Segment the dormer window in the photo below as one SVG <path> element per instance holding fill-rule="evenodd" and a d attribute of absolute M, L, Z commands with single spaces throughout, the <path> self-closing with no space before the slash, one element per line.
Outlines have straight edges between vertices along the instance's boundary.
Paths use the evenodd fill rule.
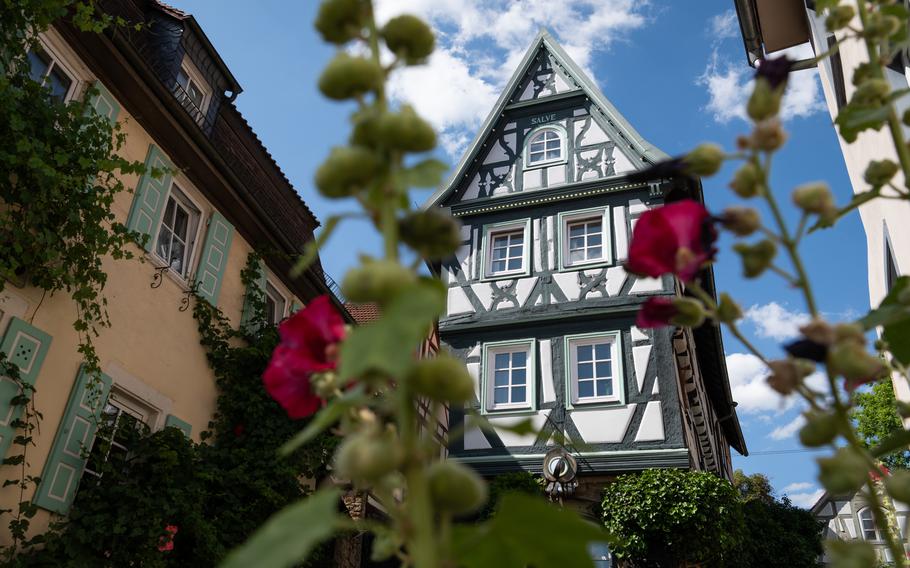
<path fill-rule="evenodd" d="M 175 93 L 178 99 L 197 122 L 203 122 L 208 100 L 208 92 L 200 74 L 194 68 L 189 61 L 184 61 L 177 76 L 177 84 L 175 88 Z"/>
<path fill-rule="evenodd" d="M 527 142 L 526 151 L 526 167 L 533 167 L 565 161 L 565 136 L 561 129 L 553 127 L 548 127 L 539 130 L 531 135 Z"/>

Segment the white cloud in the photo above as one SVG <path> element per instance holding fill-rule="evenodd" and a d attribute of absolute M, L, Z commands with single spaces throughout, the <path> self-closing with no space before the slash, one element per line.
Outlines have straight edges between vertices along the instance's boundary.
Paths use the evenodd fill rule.
<path fill-rule="evenodd" d="M 709 99 L 704 109 L 712 114 L 716 122 L 727 123 L 735 118 L 748 121 L 745 109 L 748 98 L 751 93 L 754 73 L 741 56 L 734 60 L 720 57 L 720 44 L 724 39 L 739 38 L 739 33 L 733 9 L 713 17 L 710 24 L 714 40 L 711 55 L 703 73 L 695 82 L 707 90 Z M 821 91 L 817 70 L 813 68 L 791 73 L 788 83 L 787 90 L 782 103 L 780 115 L 783 120 L 799 117 L 806 117 L 826 110 Z M 774 53 L 775 56 L 785 54 L 794 59 L 802 59 L 813 56 L 811 48 L 807 44 Z"/>
<path fill-rule="evenodd" d="M 737 37 L 739 32 L 738 18 L 734 9 L 730 9 L 722 13 L 714 16 L 710 19 L 711 37 L 715 40 Z"/>
<path fill-rule="evenodd" d="M 745 313 L 746 320 L 751 322 L 756 327 L 756 334 L 760 337 L 773 339 L 779 341 L 793 338 L 799 335 L 799 328 L 807 323 L 810 319 L 808 314 L 792 310 L 774 301 L 766 304 L 751 306 Z"/>
<path fill-rule="evenodd" d="M 812 482 L 796 482 L 788 485 L 783 488 L 782 492 L 786 494 L 794 492 L 802 491 L 816 487 L 816 484 Z"/>
<path fill-rule="evenodd" d="M 812 507 L 821 497 L 824 493 L 824 490 L 820 489 L 813 492 L 804 492 L 788 494 L 786 495 L 794 505 L 807 509 Z"/>
<path fill-rule="evenodd" d="M 780 441 L 791 437 L 804 425 L 805 419 L 801 413 L 791 421 L 772 430 L 768 435 L 772 439 Z"/>
<path fill-rule="evenodd" d="M 406 69 L 391 76 L 390 95 L 398 101 L 411 103 L 440 130 L 442 145 L 453 158 L 457 158 L 471 140 L 538 30 L 544 26 L 554 34 L 571 57 L 583 68 L 588 69 L 594 55 L 606 50 L 628 32 L 645 25 L 648 2 L 637 0 L 578 0 L 570 6 L 550 0 L 378 0 L 376 7 L 377 19 L 382 22 L 396 15 L 410 13 L 424 17 L 437 32 L 437 49 L 427 66 Z"/>
<path fill-rule="evenodd" d="M 749 353 L 733 353 L 726 356 L 726 360 L 733 398 L 738 403 L 737 410 L 747 414 L 755 414 L 767 412 L 773 412 L 780 413 L 793 407 L 800 399 L 795 395 L 786 397 L 781 395 L 769 387 L 766 381 L 769 371 L 759 358 Z M 827 384 L 824 375 L 819 372 L 815 372 L 804 380 L 814 390 L 823 390 Z M 777 430 L 782 430 L 787 426 L 798 428 L 791 423 Z"/>

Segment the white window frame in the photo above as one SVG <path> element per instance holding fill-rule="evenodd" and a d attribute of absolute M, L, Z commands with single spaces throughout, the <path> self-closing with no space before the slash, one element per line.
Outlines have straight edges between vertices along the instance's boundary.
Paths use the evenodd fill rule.
<path fill-rule="evenodd" d="M 188 56 L 185 56 L 181 64 L 181 68 L 188 77 L 190 81 L 194 83 L 203 96 L 201 106 L 198 107 L 201 115 L 199 120 L 204 120 L 211 100 L 211 89 L 207 82 Z M 189 98 L 189 92 L 185 95 Z M 185 91 L 186 89 L 181 86 Z"/>
<path fill-rule="evenodd" d="M 506 222 L 484 225 L 482 245 L 482 270 L 483 280 L 492 280 L 525 276 L 530 274 L 532 241 L 530 218 Z M 497 235 L 523 231 L 522 267 L 517 269 L 492 272 L 492 258 L 493 240 Z"/>
<path fill-rule="evenodd" d="M 155 431 L 159 416 L 159 411 L 152 405 L 120 388 L 115 384 L 111 389 L 103 408 L 110 404 L 117 406 L 120 410 L 117 419 L 123 414 L 129 414 L 148 427 L 150 431 Z M 87 475 L 99 481 L 103 476 L 97 472 L 89 469 L 87 461 L 81 479 L 83 481 Z M 109 440 L 111 447 L 116 446 L 129 453 L 130 449 L 113 440 Z M 86 450 L 91 452 L 98 437 L 97 435 L 92 437 L 91 445 Z M 108 462 L 110 451 L 110 446 L 103 459 L 103 463 Z"/>
<path fill-rule="evenodd" d="M 567 396 L 566 401 L 567 408 L 586 407 L 601 405 L 625 405 L 625 387 L 622 342 L 622 333 L 618 331 L 602 332 L 571 335 L 565 336 L 564 341 L 566 389 Z M 611 343 L 611 360 L 613 387 L 613 394 L 609 396 L 600 396 L 586 397 L 582 399 L 578 397 L 577 356 L 576 347 L 580 345 L 592 345 L 605 342 Z"/>
<path fill-rule="evenodd" d="M 560 270 L 569 270 L 581 267 L 588 268 L 613 264 L 613 249 L 612 226 L 609 206 L 604 206 L 581 210 L 559 213 L 558 217 L 559 225 L 558 248 Z M 569 235 L 569 225 L 579 221 L 596 218 L 601 217 L 602 237 L 602 258 L 572 262 L 569 253 L 570 240 Z"/>
<path fill-rule="evenodd" d="M 282 321 L 287 317 L 289 303 L 287 298 L 271 278 L 266 278 L 266 286 L 264 292 L 267 300 L 272 299 L 273 303 L 276 299 L 280 300 L 282 308 L 281 313 L 275 312 L 276 321 L 268 322 L 272 325 L 276 325 Z M 273 294 L 270 290 L 270 287 L 274 292 Z"/>
<path fill-rule="evenodd" d="M 44 38 L 39 36 L 39 46 L 51 60 L 52 64 L 42 77 L 41 85 L 45 84 L 47 77 L 53 66 L 60 67 L 63 71 L 71 80 L 71 84 L 67 92 L 63 98 L 63 103 L 67 103 L 75 98 L 76 94 L 80 92 L 81 86 L 84 82 L 77 71 L 51 42 Z"/>
<path fill-rule="evenodd" d="M 525 139 L 524 150 L 524 169 L 527 170 L 554 165 L 567 163 L 568 158 L 567 137 L 565 129 L 561 125 L 555 124 L 546 124 L 529 131 Z M 558 137 L 560 144 L 560 156 L 557 158 L 546 159 L 536 162 L 531 162 L 530 149 L 531 141 L 537 136 L 547 131 L 554 132 Z"/>
<path fill-rule="evenodd" d="M 871 542 L 883 542 L 883 532 L 876 524 L 871 508 L 867 507 L 857 510 L 858 529 L 862 539 Z M 866 537 L 866 529 L 864 525 L 864 520 L 869 520 L 872 524 L 872 528 L 867 530 L 872 530 L 876 538 L 870 539 Z M 868 513 L 868 519 L 863 518 L 863 513 Z"/>
<path fill-rule="evenodd" d="M 166 195 L 160 220 L 154 236 L 152 254 L 156 259 L 168 267 L 168 273 L 174 276 L 183 282 L 189 282 L 195 275 L 195 264 L 200 240 L 201 232 L 206 225 L 205 209 L 183 189 L 188 184 L 173 180 Z M 157 246 L 161 230 L 164 225 L 164 215 L 166 211 L 168 202 L 175 193 L 176 188 L 176 194 L 175 201 L 179 203 L 182 199 L 190 203 L 198 215 L 195 229 L 190 231 L 190 224 L 188 224 L 186 255 L 183 274 L 171 268 L 169 260 L 165 259 L 158 254 Z"/>
<path fill-rule="evenodd" d="M 537 407 L 536 352 L 536 339 L 524 339 L 484 343 L 482 351 L 481 374 L 481 414 L 521 413 L 536 412 Z M 492 361 L 496 354 L 517 352 L 522 351 L 527 352 L 526 361 L 526 388 L 527 400 L 522 403 L 494 403 L 494 379 L 495 367 Z"/>

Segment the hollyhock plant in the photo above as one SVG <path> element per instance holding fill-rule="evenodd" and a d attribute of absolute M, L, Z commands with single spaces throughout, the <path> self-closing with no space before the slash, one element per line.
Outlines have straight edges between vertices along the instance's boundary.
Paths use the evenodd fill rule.
<path fill-rule="evenodd" d="M 166 535 L 160 536 L 159 541 L 158 550 L 162 552 L 172 551 L 174 548 L 174 544 L 173 540 L 178 531 L 178 527 L 175 525 L 167 525 L 165 528 Z"/>
<path fill-rule="evenodd" d="M 267 391 L 285 410 L 291 419 L 305 418 L 315 413 L 322 406 L 322 401 L 313 391 L 310 380 L 313 374 L 330 371 L 336 369 L 338 345 L 345 337 L 345 322 L 332 304 L 328 296 L 324 295 L 317 298 L 281 324 L 278 329 L 281 341 L 274 351 L 263 378 Z"/>
<path fill-rule="evenodd" d="M 628 272 L 641 276 L 657 277 L 671 272 L 685 282 L 690 282 L 706 262 L 712 261 L 716 252 L 714 246 L 717 236 L 712 217 L 701 204 L 693 200 L 683 200 L 644 212 L 635 227 L 629 250 L 629 259 L 624 267 Z"/>
<path fill-rule="evenodd" d="M 672 318 L 677 315 L 678 309 L 670 298 L 662 297 L 651 297 L 641 306 L 636 319 L 636 326 L 641 329 L 658 328 L 667 326 Z"/>

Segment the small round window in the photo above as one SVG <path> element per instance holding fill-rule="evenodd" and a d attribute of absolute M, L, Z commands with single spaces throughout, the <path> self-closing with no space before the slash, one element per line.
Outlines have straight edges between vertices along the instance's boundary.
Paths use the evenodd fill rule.
<path fill-rule="evenodd" d="M 561 160 L 563 156 L 563 144 L 561 136 L 555 131 L 551 129 L 541 131 L 533 136 L 528 143 L 528 164 L 532 165 L 545 163 L 553 161 Z"/>

